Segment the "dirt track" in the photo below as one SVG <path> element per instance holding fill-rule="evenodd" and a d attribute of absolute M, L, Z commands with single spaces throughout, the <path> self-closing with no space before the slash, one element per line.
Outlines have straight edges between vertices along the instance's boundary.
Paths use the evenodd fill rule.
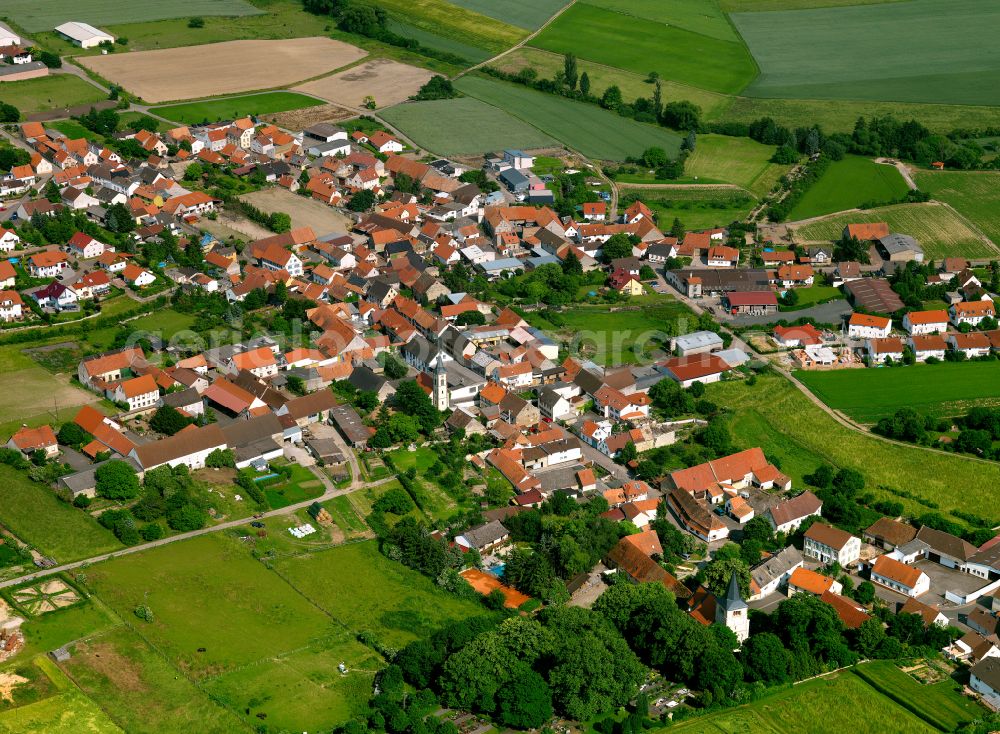
<path fill-rule="evenodd" d="M 160 50 L 113 54 L 78 58 L 80 63 L 131 92 L 152 103 L 216 96 L 285 86 L 338 69 L 365 57 L 367 52 L 349 44 L 327 38 L 314 37 L 283 40 L 244 40 Z"/>

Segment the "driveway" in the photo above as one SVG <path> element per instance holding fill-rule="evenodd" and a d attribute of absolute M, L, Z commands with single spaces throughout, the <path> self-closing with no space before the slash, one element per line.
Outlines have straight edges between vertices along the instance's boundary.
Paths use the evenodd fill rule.
<path fill-rule="evenodd" d="M 305 467 L 309 467 L 315 465 L 315 460 L 306 448 L 297 444 L 284 444 L 284 457 L 290 461 L 297 463 Z"/>

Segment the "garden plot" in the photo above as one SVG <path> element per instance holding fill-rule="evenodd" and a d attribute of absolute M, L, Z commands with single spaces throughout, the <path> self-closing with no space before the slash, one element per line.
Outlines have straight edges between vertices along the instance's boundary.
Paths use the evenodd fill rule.
<path fill-rule="evenodd" d="M 367 52 L 355 46 L 327 38 L 313 37 L 284 40 L 243 40 L 179 48 L 114 54 L 81 58 L 80 63 L 149 102 L 160 102 L 208 97 L 282 87 L 333 71 L 364 58 Z"/>
<path fill-rule="evenodd" d="M 15 591 L 12 596 L 13 600 L 24 609 L 34 616 L 39 616 L 74 604 L 80 601 L 80 597 L 76 591 L 60 579 L 51 579 L 32 586 Z"/>

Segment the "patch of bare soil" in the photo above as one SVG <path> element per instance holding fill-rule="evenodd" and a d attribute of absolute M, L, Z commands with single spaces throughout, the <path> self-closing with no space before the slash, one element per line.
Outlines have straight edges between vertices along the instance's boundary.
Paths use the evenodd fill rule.
<path fill-rule="evenodd" d="M 298 131 L 322 122 L 336 123 L 356 116 L 357 113 L 343 107 L 331 104 L 272 114 L 262 115 L 261 119 L 266 122 L 272 123 L 287 130 Z"/>

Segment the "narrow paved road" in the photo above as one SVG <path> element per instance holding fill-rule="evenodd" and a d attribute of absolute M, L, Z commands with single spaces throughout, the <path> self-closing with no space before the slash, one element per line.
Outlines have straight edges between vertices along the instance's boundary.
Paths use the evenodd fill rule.
<path fill-rule="evenodd" d="M 37 571 L 26 575 L 0 582 L 0 588 L 10 587 L 59 573 L 73 570 L 96 563 L 216 532 L 249 525 L 254 518 L 246 517 L 138 545 Z M 334 440 L 347 458 L 352 470 L 352 483 L 338 490 L 324 472 L 312 466 L 308 469 L 324 484 L 325 492 L 321 496 L 281 508 L 262 513 L 262 519 L 286 515 L 308 507 L 315 502 L 323 502 L 335 497 L 348 494 L 364 486 L 376 486 L 394 480 L 394 476 L 371 482 L 365 482 L 361 477 L 359 462 L 355 454 L 337 433 L 333 435 Z"/>

